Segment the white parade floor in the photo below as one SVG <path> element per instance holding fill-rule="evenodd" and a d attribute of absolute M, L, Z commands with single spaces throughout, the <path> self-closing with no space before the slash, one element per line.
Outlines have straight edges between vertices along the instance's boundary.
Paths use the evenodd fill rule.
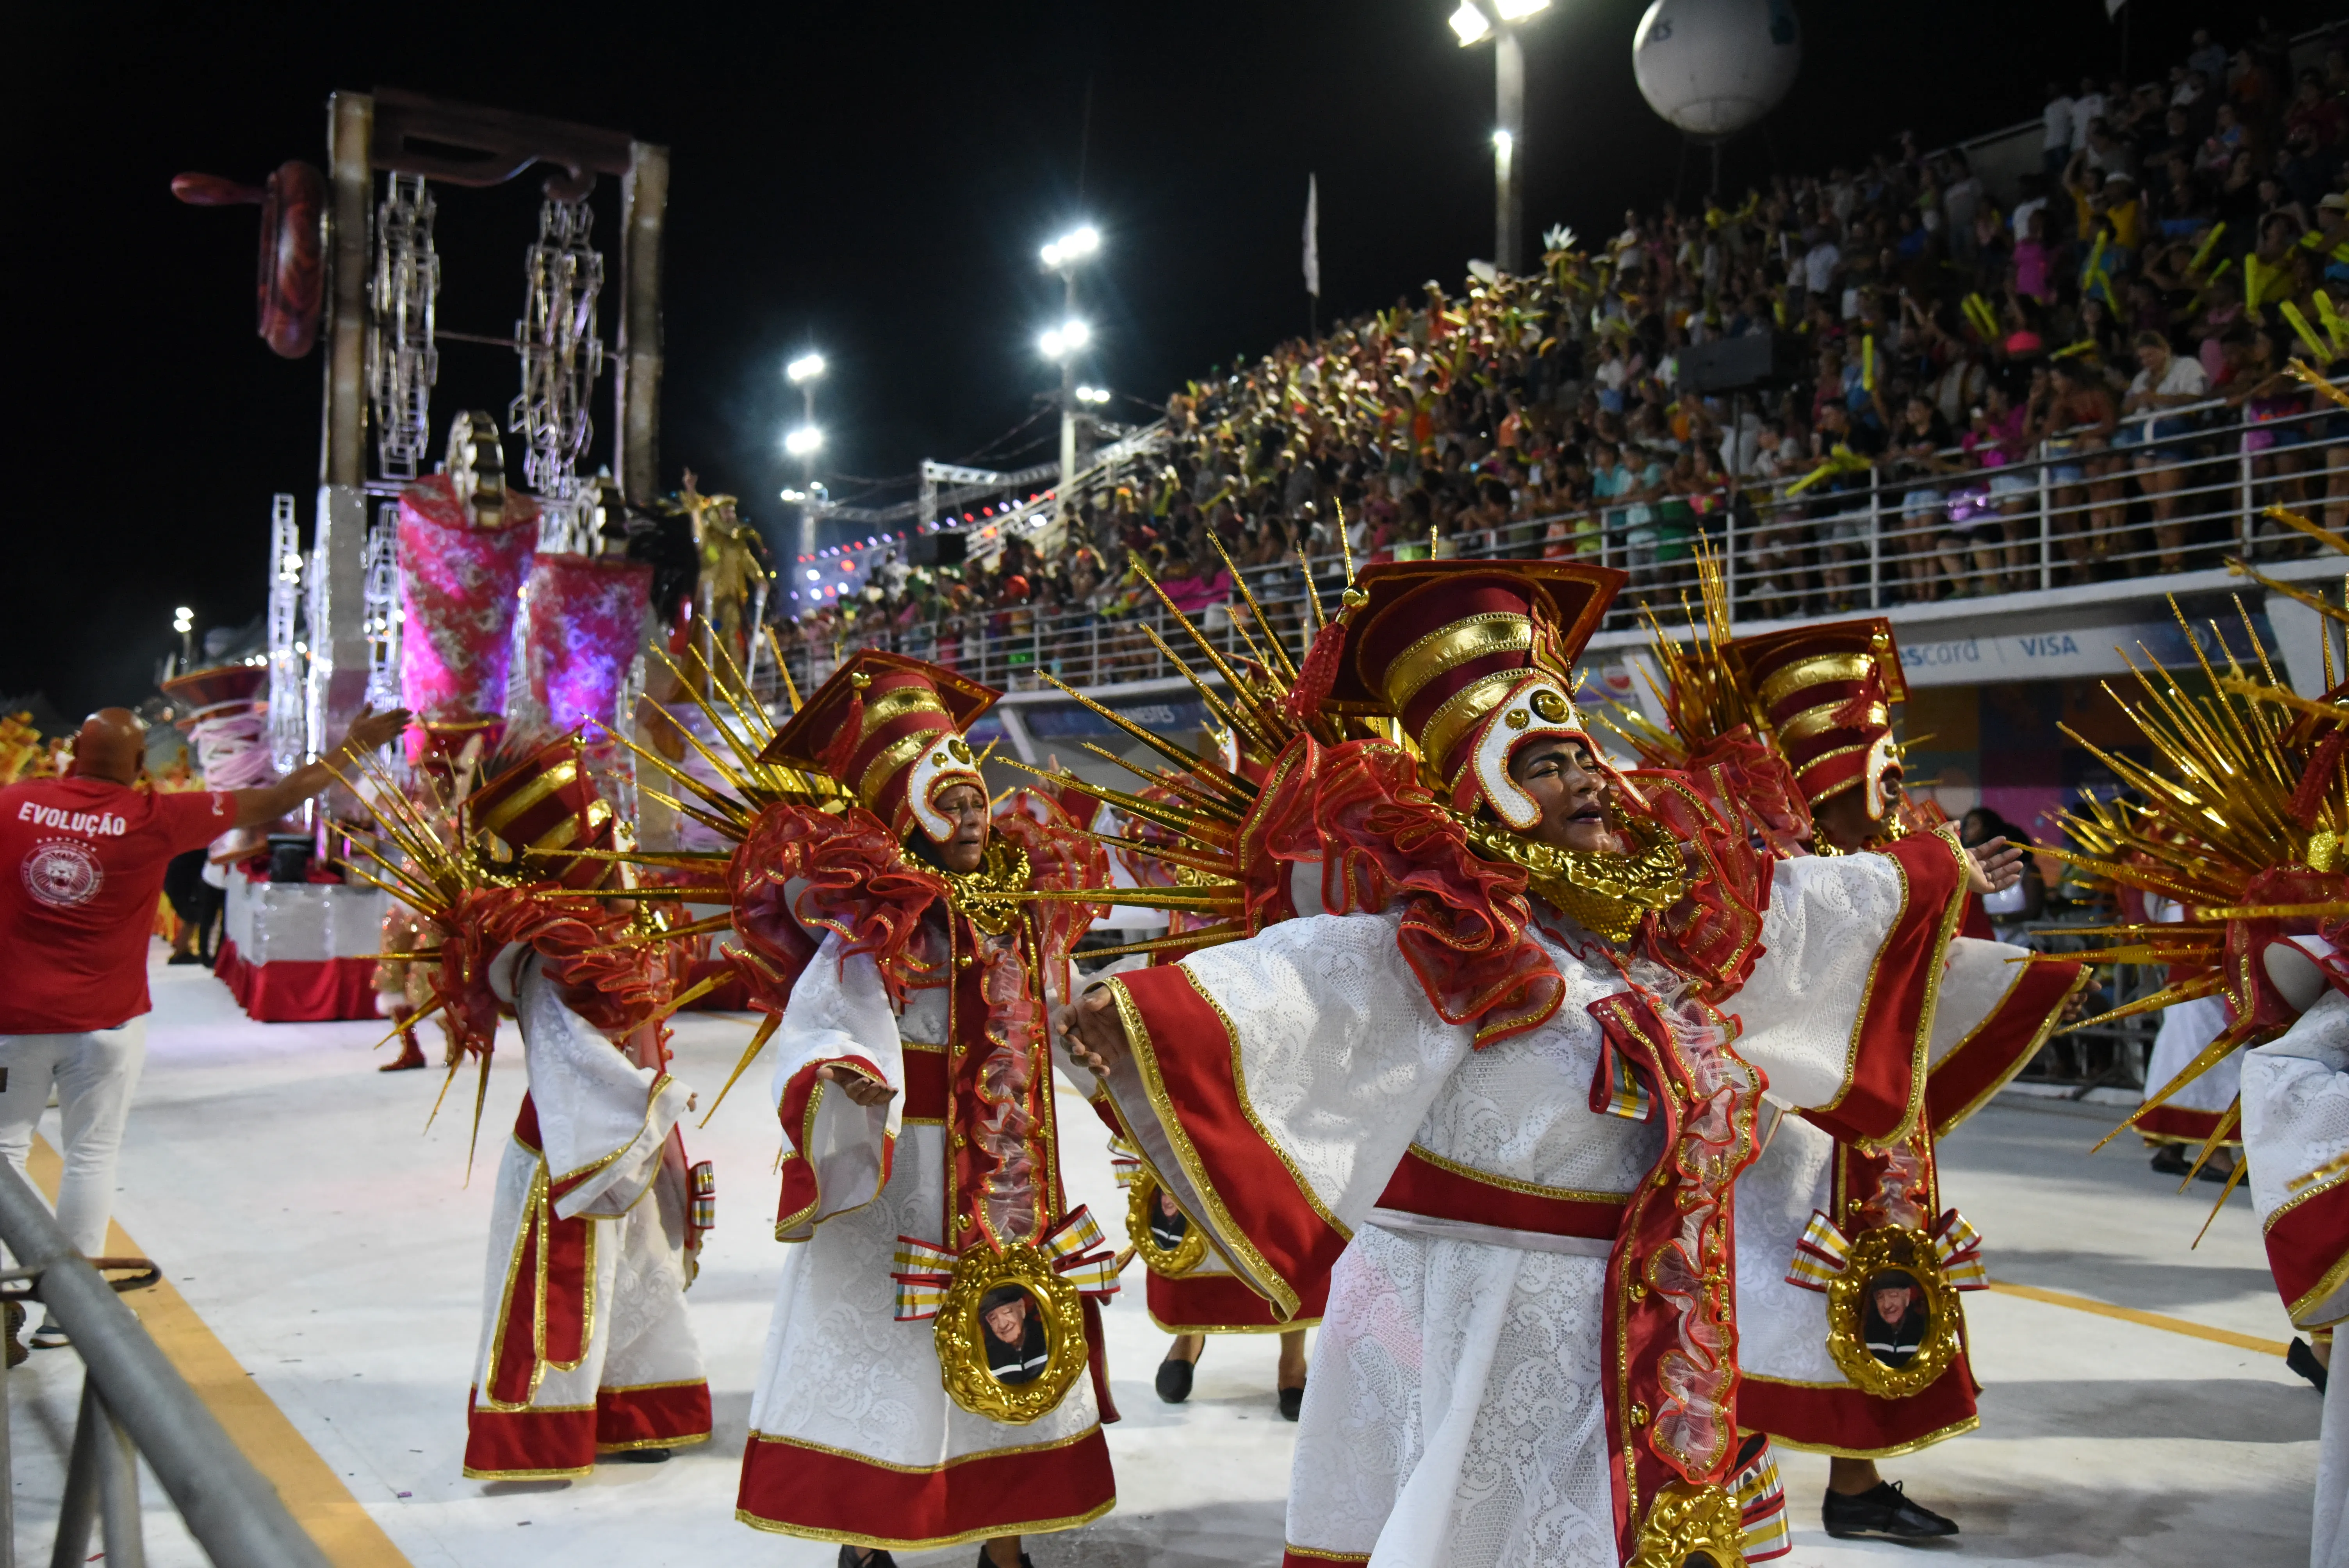
<path fill-rule="evenodd" d="M 688 1148 L 717 1163 L 720 1218 L 690 1298 L 716 1402 L 717 1440 L 658 1466 L 605 1464 L 585 1481 L 485 1486 L 460 1477 L 464 1400 L 480 1322 L 489 1179 L 523 1088 L 517 1041 L 493 1073 L 476 1180 L 462 1185 L 470 1094 L 460 1088 L 429 1135 L 422 1131 L 440 1073 L 376 1074 L 377 1025 L 253 1025 L 205 971 L 158 967 L 147 1070 L 130 1124 L 116 1218 L 408 1562 L 419 1565 L 833 1563 L 836 1548 L 753 1532 L 732 1519 L 737 1467 L 779 1260 L 771 1232 L 775 1132 L 759 1067 Z M 2015 1294 L 1968 1296 L 1976 1370 L 1987 1387 L 1982 1431 L 1886 1466 L 1920 1500 L 1961 1520 L 1964 1534 L 1927 1553 L 1982 1563 L 2296 1564 L 2305 1563 L 2319 1399 L 2275 1355 Z M 1980 1227 L 1994 1279 L 2281 1344 L 2289 1336 L 2242 1193 L 2191 1251 L 2215 1187 L 2178 1197 L 2131 1141 L 2086 1156 L 2116 1112 L 2006 1097 L 1945 1146 L 1945 1194 Z M 1126 1418 L 1108 1430 L 1122 1492 L 1118 1510 L 1086 1530 L 1029 1542 L 1038 1567 L 1172 1568 L 1278 1563 L 1290 1428 L 1274 1408 L 1270 1336 L 1212 1341 L 1187 1406 L 1161 1405 L 1150 1379 L 1164 1346 L 1133 1289 L 1106 1314 L 1115 1395 Z M 80 1370 L 71 1351 L 44 1351 L 12 1377 L 18 1553 L 46 1559 Z M 1785 1455 L 1799 1565 L 1889 1561 L 1914 1548 L 1828 1542 L 1816 1524 L 1825 1460 Z M 1077 1094 L 1062 1090 L 1071 1191 L 1119 1233 L 1123 1212 L 1097 1124 Z M 742 1016 L 700 1015 L 678 1028 L 677 1074 L 709 1101 L 749 1034 Z M 149 1476 L 149 1557 L 160 1566 L 202 1561 Z M 968 1563 L 973 1548 L 906 1557 L 910 1564 Z M 396 1563 L 380 1547 L 343 1560 Z"/>

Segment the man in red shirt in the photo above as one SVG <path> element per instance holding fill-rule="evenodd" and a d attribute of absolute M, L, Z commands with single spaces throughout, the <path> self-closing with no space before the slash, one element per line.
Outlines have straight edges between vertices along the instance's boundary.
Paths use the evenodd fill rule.
<path fill-rule="evenodd" d="M 128 710 L 108 707 L 89 717 L 78 735 L 67 777 L 24 781 L 0 790 L 0 952 L 8 954 L 8 982 L 0 991 L 0 1148 L 20 1174 L 54 1080 L 61 1098 L 65 1144 L 57 1216 L 66 1235 L 87 1256 L 103 1251 L 119 1143 L 144 1054 L 148 942 L 166 867 L 172 857 L 232 830 L 273 822 L 336 781 L 326 761 L 309 764 L 264 789 L 143 795 L 133 788 L 144 758 L 144 726 Z M 396 738 L 410 716 L 397 711 L 359 717 L 330 759 L 342 766 Z M 66 1336 L 53 1321 L 34 1335 L 36 1346 L 63 1346 Z"/>

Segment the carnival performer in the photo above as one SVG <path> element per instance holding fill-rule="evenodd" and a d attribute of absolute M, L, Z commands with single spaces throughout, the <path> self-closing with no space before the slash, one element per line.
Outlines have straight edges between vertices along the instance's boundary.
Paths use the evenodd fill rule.
<path fill-rule="evenodd" d="M 1681 777 L 1608 771 L 1573 707 L 1571 666 L 1623 574 L 1569 562 L 1413 562 L 1372 567 L 1306 660 L 1296 698 L 1336 714 L 1398 720 L 1406 740 L 1299 741 L 1284 758 L 1248 830 L 1268 877 L 1300 907 L 1258 934 L 1094 987 L 1062 1017 L 1072 1056 L 1100 1074 L 1154 1173 L 1251 1286 L 1293 1313 L 1301 1280 L 1335 1264 L 1290 1483 L 1288 1561 L 1455 1565 L 1759 1560 L 1787 1547 L 1768 1445 L 1738 1438 L 1730 1183 L 1753 1157 L 1764 1097 L 1812 1109 L 1854 1137 L 1894 1137 L 1912 1121 L 1930 1046 L 1978 984 L 1933 985 L 1963 891 L 2014 878 L 2015 852 L 1921 833 L 1875 856 L 1775 860 Z"/>
<path fill-rule="evenodd" d="M 549 1479 L 589 1474 L 601 1452 L 649 1460 L 709 1438 L 713 1425 L 702 1360 L 684 1302 L 698 1185 L 688 1173 L 676 1126 L 695 1098 L 666 1072 L 660 1020 L 672 1005 L 657 933 L 639 930 L 612 860 L 614 816 L 585 771 L 575 737 L 549 744 L 486 782 L 462 805 L 456 850 L 383 778 L 367 798 L 408 864 L 371 851 L 379 884 L 416 905 L 437 927 L 436 1004 L 463 1049 L 481 1057 L 483 1088 L 501 1012 L 517 1019 L 530 1083 L 499 1168 L 489 1240 L 483 1331 L 469 1401 L 464 1474 L 478 1480 Z"/>
<path fill-rule="evenodd" d="M 1284 1322 L 1269 1304 L 1235 1274 L 1165 1191 L 1148 1174 L 1102 1093 L 1093 1102 L 1112 1130 L 1112 1164 L 1129 1193 L 1128 1236 L 1146 1269 L 1146 1307 L 1154 1324 L 1174 1337 L 1154 1375 L 1154 1391 L 1166 1403 L 1183 1403 L 1193 1391 L 1196 1366 L 1212 1335 L 1277 1333 L 1280 1337 L 1274 1385 L 1277 1406 L 1284 1419 L 1298 1419 L 1307 1380 L 1306 1333 L 1319 1323 L 1327 1291 L 1326 1277 L 1308 1282 L 1296 1315 Z M 1230 774 L 1261 785 L 1273 759 L 1244 745 L 1237 725 L 1211 727 L 1208 738 L 1215 758 Z M 1116 855 L 1139 887 L 1185 886 L 1185 866 L 1122 847 Z M 1206 926 L 1212 917 L 1178 910 L 1168 913 L 1170 935 Z M 1181 797 L 1161 785 L 1143 792 L 1143 799 L 1179 807 Z M 1134 834 L 1148 841 L 1168 841 L 1175 836 L 1137 820 Z"/>
<path fill-rule="evenodd" d="M 2150 766 L 2091 745 L 2087 748 L 2131 789 L 2131 798 L 2107 802 L 2086 797 L 2062 821 L 2074 848 L 2053 851 L 2103 884 L 2173 902 L 2176 918 L 2126 922 L 2095 932 L 2107 944 L 2078 955 L 2093 961 L 2166 963 L 2170 983 L 2089 1023 L 2213 998 L 2225 1002 L 2226 1026 L 2172 1077 L 2154 1087 L 2116 1137 L 2230 1068 L 2239 1088 L 2188 1164 L 2189 1176 L 2210 1161 L 2240 1129 L 2240 1150 L 2218 1202 L 2248 1178 L 2278 1292 L 2294 1326 L 2310 1334 L 2310 1347 L 2295 1340 L 2287 1363 L 2325 1391 L 2312 1526 L 2311 1568 L 2349 1568 L 2349 1415 L 2325 1368 L 2333 1329 L 2349 1315 L 2349 861 L 2342 854 L 2349 826 L 2349 685 L 2307 699 L 2277 681 L 2250 624 L 2218 640 L 2229 648 L 2223 671 L 2196 650 L 2210 695 L 2189 697 L 2163 671 L 2138 672 L 2138 693 L 2122 705 L 2153 755 Z M 2245 573 L 2273 593 L 2303 599 L 2335 622 L 2349 619 L 2338 606 L 2252 571 Z M 2249 643 L 2250 668 L 2231 651 Z M 2273 514 L 2299 528 L 2306 523 L 2278 509 Z"/>
<path fill-rule="evenodd" d="M 1911 1118 L 1889 1138 L 1842 1137 L 1806 1116 L 1785 1117 L 1736 1184 L 1742 1427 L 1783 1445 L 1831 1456 L 1822 1522 L 1830 1537 L 1929 1538 L 1957 1533 L 1959 1526 L 1881 1478 L 1876 1463 L 1974 1429 L 1979 1422 L 1958 1292 L 1982 1287 L 1978 1236 L 1942 1198 L 1935 1144 L 2028 1064 L 2085 979 L 2079 965 L 2025 965 L 2026 951 L 1956 934 L 1949 943 L 1979 993 L 1942 1000 L 1972 1024 L 1962 1035 L 1941 1036 Z M 1906 693 L 1891 625 L 1875 617 L 1742 638 L 1725 637 L 1727 603 L 1708 573 L 1707 628 L 1695 644 L 1659 652 L 1674 682 L 1671 707 L 1682 766 L 1703 778 L 1726 759 L 1741 759 L 1739 799 L 1769 799 L 1775 822 L 1756 822 L 1759 832 L 1790 820 L 1807 851 L 1826 857 L 1880 852 L 1939 818 L 1938 810 L 1906 799 L 1893 717 Z M 1903 1237 L 1928 1240 L 1902 1274 L 1923 1340 L 1894 1353 L 1873 1348 L 1864 1322 L 1868 1274 Z M 1787 788 L 1753 790 L 1752 780 L 1771 771 L 1749 759 L 1756 744 L 1767 749 Z M 1932 986 L 1935 971 L 1926 966 L 1899 983 Z M 1971 896 L 1953 915 L 1961 923 L 1980 907 Z"/>
<path fill-rule="evenodd" d="M 839 1542 L 842 1564 L 891 1564 L 893 1551 L 980 1542 L 980 1562 L 1020 1568 L 1022 1536 L 1084 1524 L 1114 1506 L 1113 1481 L 1101 1422 L 1111 1418 L 1097 1303 L 1117 1286 L 1112 1259 L 1089 1213 L 1068 1208 L 1061 1181 L 1046 1008 L 1066 994 L 1069 949 L 1106 904 L 1107 858 L 1040 796 L 1019 801 L 990 820 L 988 789 L 964 733 L 999 694 L 936 666 L 870 650 L 855 655 L 811 696 L 761 758 L 835 779 L 848 798 L 825 810 L 781 799 L 764 809 L 732 860 L 738 928 L 792 919 L 822 935 L 782 1013 L 773 1089 L 785 1142 L 777 1238 L 788 1243 L 743 1464 L 736 1517 L 755 1528 Z"/>

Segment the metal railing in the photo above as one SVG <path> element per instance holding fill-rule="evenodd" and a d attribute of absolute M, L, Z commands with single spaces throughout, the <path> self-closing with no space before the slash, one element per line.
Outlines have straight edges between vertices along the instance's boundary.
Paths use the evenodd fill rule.
<path fill-rule="evenodd" d="M 2315 542 L 2262 516 L 2271 503 L 2319 516 L 2349 470 L 2327 468 L 2330 449 L 2349 447 L 2349 414 L 2328 404 L 2270 416 L 2213 400 L 2123 420 L 2112 432 L 2075 428 L 2037 444 L 2021 461 L 1983 467 L 1955 449 L 1921 462 L 1886 459 L 1797 489 L 1803 471 L 1509 521 L 1435 540 L 1438 557 L 1580 559 L 1627 570 L 1631 582 L 1608 616 L 1606 630 L 1638 627 L 1645 603 L 1663 611 L 1695 593 L 1692 543 L 1700 536 L 1721 553 L 1733 612 L 1742 624 L 1854 614 L 1952 598 L 1995 600 L 2033 591 L 2151 578 L 2219 565 L 2230 555 L 2259 562 L 2315 552 Z M 1112 686 L 1178 676 L 1151 639 L 1154 633 L 1196 667 L 1198 650 L 1147 587 L 1126 583 L 1083 608 L 978 607 L 922 619 L 907 614 L 816 647 L 797 640 L 784 653 L 802 691 L 813 689 L 848 650 L 873 645 L 934 661 L 1006 690 L 1035 689 L 1046 672 L 1076 687 Z M 1321 607 L 1333 613 L 1345 584 L 1344 558 L 1333 552 L 1297 562 L 1241 568 L 1250 595 L 1194 579 L 1164 584 L 1223 657 L 1242 658 L 1268 632 L 1295 659 L 1316 623 L 1307 598 L 1308 572 Z M 1425 536 L 1364 540 L 1364 560 L 1425 557 L 1431 548 Z"/>
<path fill-rule="evenodd" d="M 101 1531 L 104 1560 L 112 1568 L 144 1568 L 137 1460 L 143 1455 L 211 1562 L 233 1568 L 326 1568 L 327 1559 L 289 1514 L 275 1491 L 239 1449 L 94 1265 L 73 1248 L 37 1194 L 16 1171 L 0 1163 L 0 1237 L 18 1264 L 1 1277 L 30 1284 L 11 1300 L 38 1299 L 65 1331 L 87 1369 L 51 1561 L 53 1568 L 71 1568 L 88 1562 L 93 1524 Z M 13 1458 L 7 1443 L 7 1374 L 0 1370 L 0 1568 L 15 1568 Z M 153 1284 L 160 1274 L 129 1284 Z"/>

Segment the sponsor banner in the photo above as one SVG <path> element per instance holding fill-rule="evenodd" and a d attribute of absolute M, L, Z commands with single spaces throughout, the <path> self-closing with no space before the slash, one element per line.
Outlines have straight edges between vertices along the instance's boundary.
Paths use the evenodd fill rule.
<path fill-rule="evenodd" d="M 2239 661 L 2253 662 L 2257 657 L 2231 614 L 2221 624 L 2226 639 L 2207 621 L 2187 629 L 2169 619 L 2085 626 L 2068 624 L 2055 617 L 2020 632 L 1940 638 L 1922 634 L 1928 627 L 1901 628 L 1900 646 L 1903 673 L 1911 686 L 2071 678 L 2126 673 L 2132 659 L 2139 666 L 2193 667 L 2197 652 L 2220 665 L 2230 651 Z M 2279 644 L 2264 613 L 2254 613 L 2250 620 L 2261 645 L 2272 655 Z"/>

